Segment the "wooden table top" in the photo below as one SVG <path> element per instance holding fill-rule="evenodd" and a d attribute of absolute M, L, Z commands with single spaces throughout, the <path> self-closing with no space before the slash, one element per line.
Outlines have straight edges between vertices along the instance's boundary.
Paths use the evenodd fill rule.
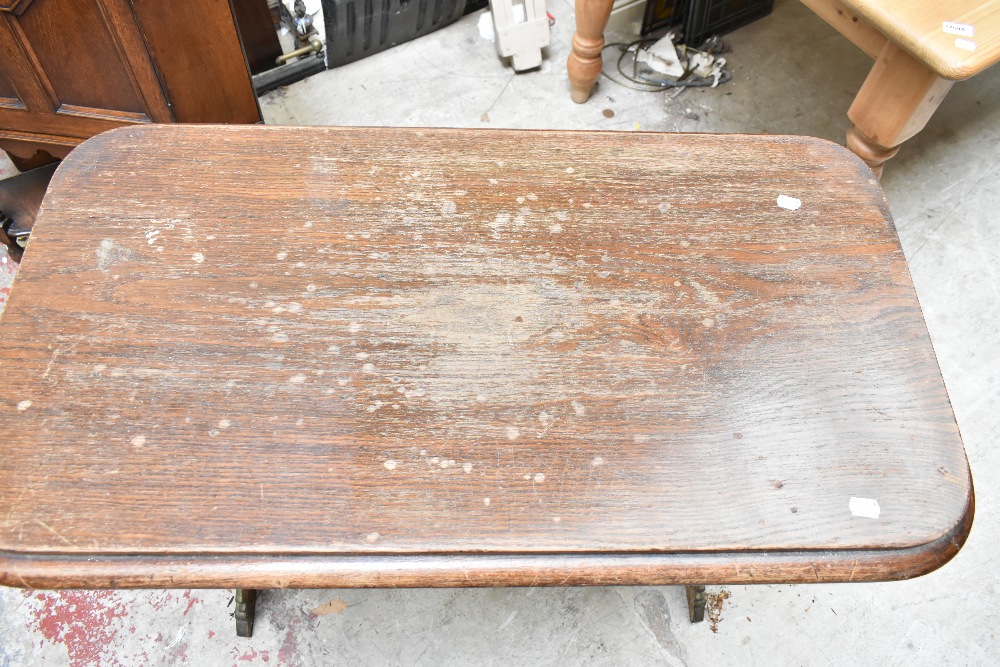
<path fill-rule="evenodd" d="M 153 126 L 120 129 L 87 141 L 64 162 L 52 181 L 0 326 L 0 358 L 8 387 L 0 403 L 0 579 L 4 584 L 42 586 L 304 586 L 661 583 L 894 579 L 929 572 L 956 553 L 972 524 L 972 486 L 963 446 L 883 194 L 867 166 L 840 146 L 812 138 L 631 133 L 248 127 Z"/>
<path fill-rule="evenodd" d="M 997 63 L 1000 59 L 1000 0 L 885 0 L 842 0 L 845 6 L 857 13 L 883 34 L 919 59 L 942 77 L 954 80 L 966 79 Z"/>

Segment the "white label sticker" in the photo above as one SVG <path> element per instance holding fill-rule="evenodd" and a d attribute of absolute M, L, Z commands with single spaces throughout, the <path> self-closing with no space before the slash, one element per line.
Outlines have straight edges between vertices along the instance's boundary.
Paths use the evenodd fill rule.
<path fill-rule="evenodd" d="M 955 42 L 955 46 L 962 49 L 969 51 L 974 51 L 976 48 L 976 43 L 972 41 L 960 38 L 956 38 Z"/>
<path fill-rule="evenodd" d="M 801 200 L 796 198 L 784 195 L 779 195 L 777 198 L 777 205 L 781 208 L 794 211 L 799 209 L 801 206 Z"/>
<path fill-rule="evenodd" d="M 972 25 L 963 24 L 951 22 L 943 22 L 943 26 L 942 29 L 944 33 L 969 37 L 974 36 L 974 29 Z"/>
<path fill-rule="evenodd" d="M 864 498 L 850 497 L 849 507 L 852 515 L 870 518 L 878 518 L 880 513 L 880 508 L 876 500 Z"/>

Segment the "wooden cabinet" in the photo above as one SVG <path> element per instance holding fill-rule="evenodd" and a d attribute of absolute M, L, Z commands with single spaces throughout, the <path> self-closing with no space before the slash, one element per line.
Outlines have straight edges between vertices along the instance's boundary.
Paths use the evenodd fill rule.
<path fill-rule="evenodd" d="M 0 0 L 0 145 L 21 168 L 53 158 L 62 157 L 83 140 L 109 129 L 128 124 L 185 122 L 208 123 L 257 123 L 261 118 L 229 0 Z"/>

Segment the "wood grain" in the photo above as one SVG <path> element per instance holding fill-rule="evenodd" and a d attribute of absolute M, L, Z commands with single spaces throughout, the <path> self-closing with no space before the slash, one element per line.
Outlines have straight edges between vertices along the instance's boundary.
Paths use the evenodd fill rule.
<path fill-rule="evenodd" d="M 155 63 L 176 121 L 183 123 L 259 123 L 262 118 L 252 84 L 251 77 L 229 0 L 174 0 L 167 2 L 156 0 L 130 0 L 137 21 L 143 31 L 149 52 Z"/>
<path fill-rule="evenodd" d="M 972 523 L 972 509 L 951 534 L 921 547 L 889 551 L 868 550 L 748 552 L 680 554 L 555 554 L 533 555 L 480 554 L 385 556 L 296 556 L 136 557 L 126 556 L 82 559 L 63 556 L 0 556 L 0 584 L 28 588 L 402 588 L 430 587 L 453 588 L 508 586 L 568 586 L 736 584 L 862 582 L 900 580 L 923 575 L 949 561 L 963 545 Z"/>
<path fill-rule="evenodd" d="M 952 81 L 940 77 L 893 42 L 887 42 L 847 113 L 853 124 L 847 135 L 847 146 L 867 163 L 876 175 L 881 176 L 884 162 L 894 156 L 901 144 L 922 130 L 953 85 Z"/>
<path fill-rule="evenodd" d="M 277 67 L 276 58 L 282 55 L 282 48 L 278 37 L 276 24 L 267 0 L 233 0 L 232 7 L 239 37 L 244 49 L 251 74 L 257 74 Z"/>
<path fill-rule="evenodd" d="M 841 0 L 846 7 L 855 12 L 891 41 L 896 43 L 944 79 L 957 80 L 969 78 L 1000 61 L 1000 0 L 952 0 L 944 3 L 931 0 Z M 974 35 L 965 39 L 974 43 L 972 51 L 956 45 L 956 35 L 945 32 L 942 28 L 945 21 L 973 26 Z"/>
<path fill-rule="evenodd" d="M 259 122 L 261 118 L 228 0 L 173 0 L 168 3 L 121 0 L 38 0 L 18 4 L 13 11 L 0 11 L 0 147 L 26 165 L 39 149 L 57 158 L 85 139 L 114 128 L 137 123 Z"/>
<path fill-rule="evenodd" d="M 847 114 L 855 124 L 865 129 L 868 136 L 882 146 L 895 147 L 917 134 L 924 127 L 954 83 L 937 76 L 894 43 L 886 43 Z"/>
<path fill-rule="evenodd" d="M 602 53 L 605 43 L 603 34 L 612 10 L 613 0 L 575 0 L 575 10 L 576 28 L 572 41 L 572 49 L 567 62 L 567 71 L 571 84 L 571 97 L 574 102 L 582 104 L 587 101 L 600 74 L 602 66 Z"/>
<path fill-rule="evenodd" d="M 36 577 L 47 585 L 164 585 L 161 566 L 177 565 L 172 585 L 342 585 L 358 563 L 407 563 L 424 573 L 389 585 L 458 585 L 458 568 L 483 567 L 492 583 L 528 583 L 528 571 L 553 584 L 573 562 L 587 570 L 578 581 L 680 581 L 732 562 L 772 564 L 768 581 L 813 581 L 816 562 L 831 563 L 827 580 L 845 580 L 860 552 L 873 557 L 866 579 L 909 577 L 943 563 L 963 542 L 972 518 L 972 486 L 962 444 L 883 195 L 865 165 L 846 150 L 820 140 L 782 137 L 441 130 L 155 126 L 114 130 L 76 148 L 53 179 L 3 319 L 0 360 L 12 378 L 0 406 L 0 536 L 5 584 Z M 850 497 L 876 498 L 883 511 L 878 519 L 851 516 Z M 778 194 L 802 200 L 796 212 L 777 207 Z M 287 578 L 300 565 L 314 573 L 308 584 Z M 648 558 L 629 580 L 626 556 Z M 528 557 L 510 574 L 499 557 Z"/>
<path fill-rule="evenodd" d="M 885 45 L 887 40 L 885 36 L 870 25 L 857 14 L 838 0 L 800 0 L 804 4 L 872 58 L 877 58 Z"/>
<path fill-rule="evenodd" d="M 887 0 L 801 0 L 809 7 L 877 61 L 848 112 L 853 124 L 847 135 L 847 146 L 867 163 L 877 177 L 881 176 L 884 163 L 895 155 L 900 145 L 924 127 L 956 80 L 970 77 L 1000 60 L 1000 0 L 963 0 L 951 3 L 903 2 Z"/>

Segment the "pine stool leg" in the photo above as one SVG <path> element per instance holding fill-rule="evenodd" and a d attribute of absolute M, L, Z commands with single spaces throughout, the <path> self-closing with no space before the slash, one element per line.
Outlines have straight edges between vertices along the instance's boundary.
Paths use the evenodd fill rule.
<path fill-rule="evenodd" d="M 848 115 L 853 124 L 847 134 L 847 147 L 864 160 L 877 176 L 881 176 L 883 163 L 895 155 L 899 145 L 919 132 L 926 124 L 952 85 L 952 81 L 942 78 L 892 42 L 887 42 L 880 52 L 876 62 L 850 108 Z"/>

